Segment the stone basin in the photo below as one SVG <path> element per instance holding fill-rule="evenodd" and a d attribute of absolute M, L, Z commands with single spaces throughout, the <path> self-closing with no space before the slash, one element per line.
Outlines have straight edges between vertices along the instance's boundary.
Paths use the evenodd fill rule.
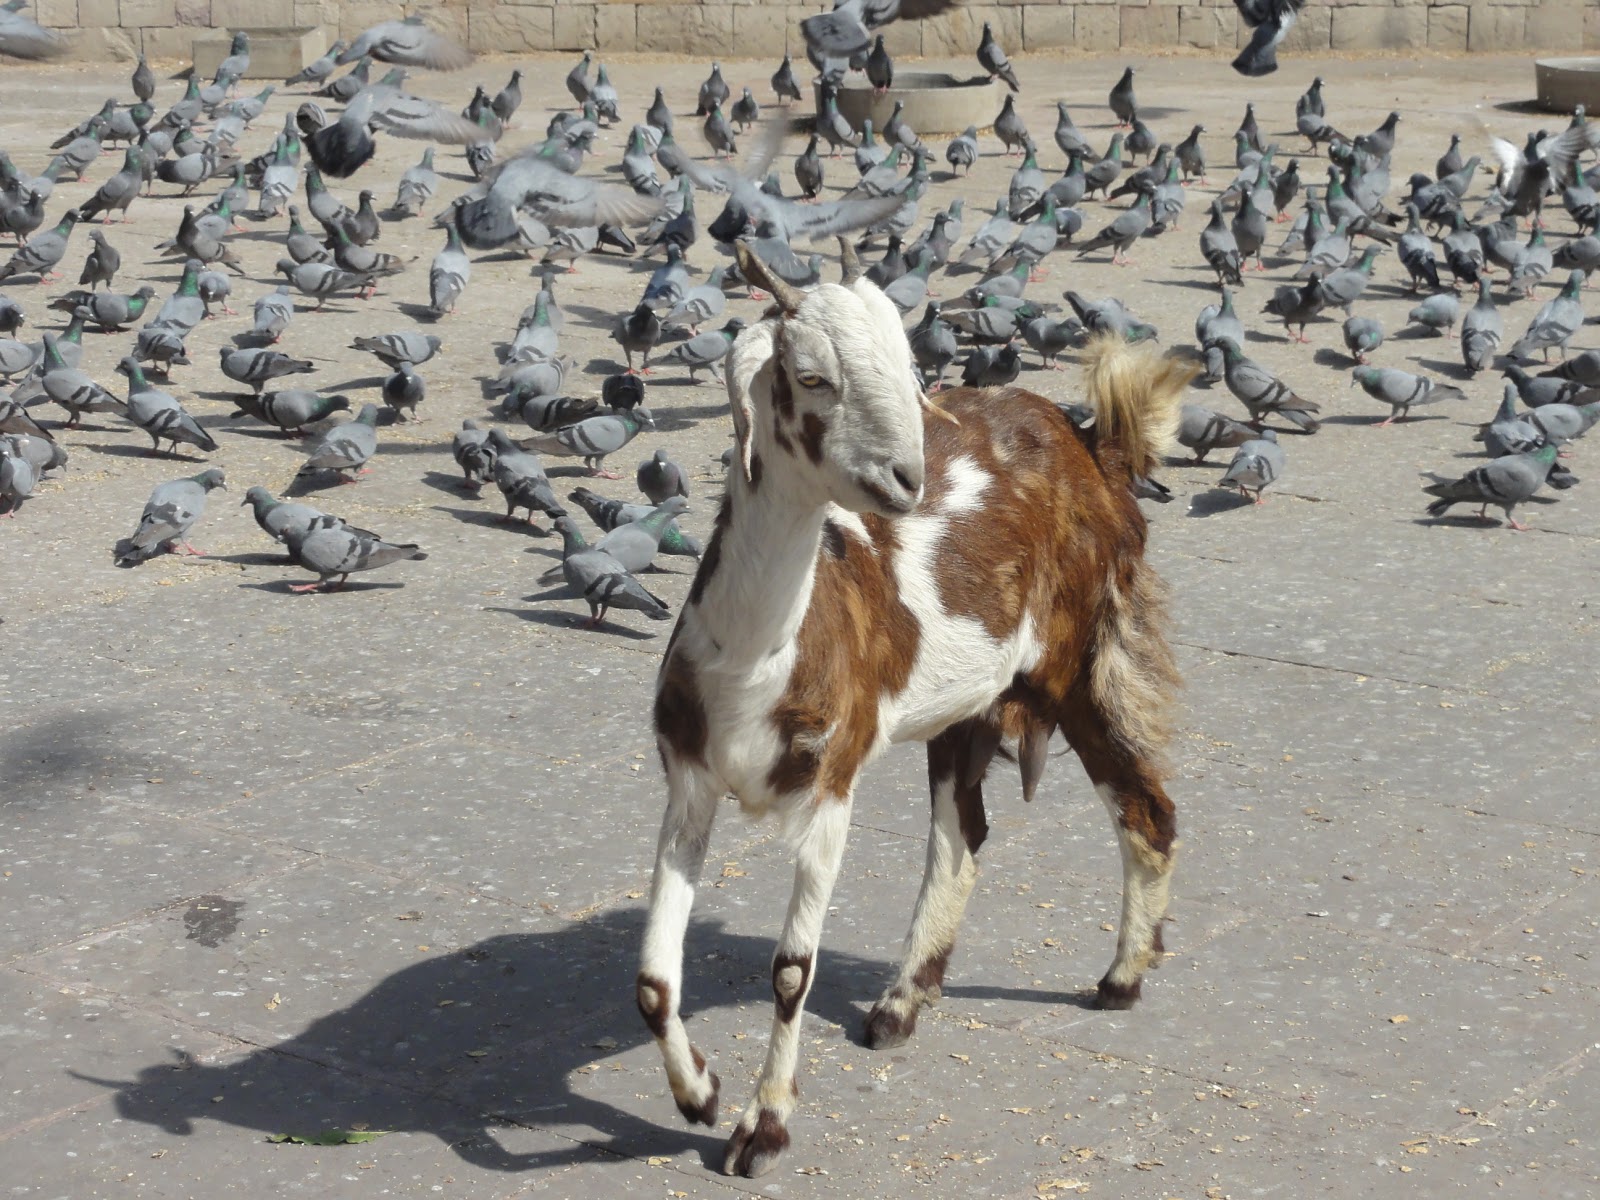
<path fill-rule="evenodd" d="M 1548 111 L 1570 113 L 1579 105 L 1584 105 L 1591 115 L 1600 115 L 1600 57 L 1562 57 L 1536 60 L 1535 68 L 1538 105 Z"/>
<path fill-rule="evenodd" d="M 251 63 L 245 78 L 282 81 L 288 79 L 325 53 L 331 44 L 326 29 L 319 26 L 287 27 L 216 29 L 199 33 L 193 44 L 193 62 L 196 73 L 208 81 L 213 77 L 218 66 L 228 55 L 234 33 L 243 32 L 249 35 Z"/>
<path fill-rule="evenodd" d="M 875 131 L 881 129 L 891 116 L 896 100 L 904 102 L 903 118 L 919 135 L 958 134 L 971 125 L 981 129 L 991 125 L 1003 105 L 1002 85 L 985 75 L 965 78 L 937 72 L 895 70 L 895 86 L 880 96 L 861 75 L 847 80 L 839 89 L 837 102 L 840 114 L 859 132 L 867 120 L 872 120 Z M 814 88 L 817 111 L 823 109 L 820 89 Z"/>

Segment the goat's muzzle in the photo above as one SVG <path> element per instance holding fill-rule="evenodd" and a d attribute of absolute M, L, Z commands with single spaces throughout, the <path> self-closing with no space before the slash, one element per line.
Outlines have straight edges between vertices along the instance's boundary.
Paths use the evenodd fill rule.
<path fill-rule="evenodd" d="M 924 462 L 919 458 L 913 461 L 887 461 L 876 465 L 858 480 L 859 486 L 873 501 L 880 514 L 887 517 L 903 516 L 913 511 L 921 500 L 924 480 Z"/>

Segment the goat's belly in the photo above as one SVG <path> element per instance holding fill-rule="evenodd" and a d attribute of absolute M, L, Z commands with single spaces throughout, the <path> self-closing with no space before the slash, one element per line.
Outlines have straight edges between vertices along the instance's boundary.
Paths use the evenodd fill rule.
<path fill-rule="evenodd" d="M 1043 650 L 1035 635 L 1031 618 L 1026 618 L 1019 629 L 1003 641 L 994 638 L 975 620 L 943 614 L 921 614 L 922 636 L 906 690 L 880 703 L 880 727 L 889 742 L 926 741 L 958 721 L 985 714 L 1019 674 L 1035 667 Z"/>

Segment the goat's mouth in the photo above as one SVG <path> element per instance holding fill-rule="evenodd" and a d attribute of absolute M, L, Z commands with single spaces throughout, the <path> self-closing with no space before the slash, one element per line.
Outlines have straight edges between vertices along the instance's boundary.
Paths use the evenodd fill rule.
<path fill-rule="evenodd" d="M 871 502 L 871 507 L 885 517 L 903 516 L 913 511 L 921 500 L 922 490 L 920 471 L 913 473 L 904 468 L 887 466 L 869 475 L 858 476 L 855 483 Z"/>

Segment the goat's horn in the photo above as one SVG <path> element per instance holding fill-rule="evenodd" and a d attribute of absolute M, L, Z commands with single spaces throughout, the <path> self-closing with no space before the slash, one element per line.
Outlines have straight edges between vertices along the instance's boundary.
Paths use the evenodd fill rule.
<path fill-rule="evenodd" d="M 861 262 L 848 238 L 841 236 L 838 239 L 840 245 L 842 274 L 841 279 L 842 286 L 851 287 L 862 275 Z"/>
<path fill-rule="evenodd" d="M 735 247 L 737 259 L 741 274 L 747 282 L 770 293 L 786 315 L 793 315 L 806 297 L 803 292 L 775 275 L 754 251 L 747 241 L 739 240 Z"/>

